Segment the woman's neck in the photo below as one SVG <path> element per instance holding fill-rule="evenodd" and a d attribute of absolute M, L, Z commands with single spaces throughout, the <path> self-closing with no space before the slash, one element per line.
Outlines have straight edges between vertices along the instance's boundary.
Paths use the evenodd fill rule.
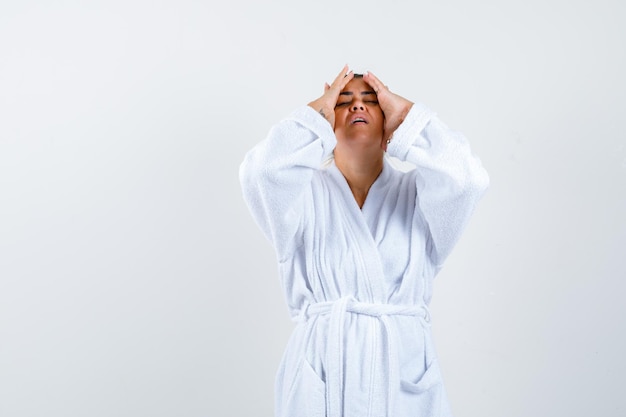
<path fill-rule="evenodd" d="M 362 208 L 368 194 L 369 190 L 382 171 L 383 167 L 383 154 L 382 150 L 373 155 L 355 155 L 351 152 L 349 157 L 344 157 L 344 154 L 335 150 L 335 164 L 345 178 L 359 207 Z"/>

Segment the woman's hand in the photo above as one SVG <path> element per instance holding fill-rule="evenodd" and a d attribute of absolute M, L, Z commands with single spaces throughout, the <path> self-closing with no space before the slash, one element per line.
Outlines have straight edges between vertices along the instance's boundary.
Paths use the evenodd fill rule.
<path fill-rule="evenodd" d="M 321 97 L 309 103 L 308 105 L 321 114 L 330 124 L 334 131 L 335 119 L 335 109 L 340 93 L 349 81 L 353 79 L 354 75 L 352 70 L 348 71 L 348 65 L 345 65 L 341 72 L 340 72 L 331 85 L 325 84 L 324 93 Z"/>
<path fill-rule="evenodd" d="M 381 146 L 386 150 L 388 142 L 391 138 L 393 134 L 403 121 L 414 103 L 390 91 L 387 86 L 382 83 L 373 73 L 367 72 L 364 76 L 364 81 L 372 87 L 376 93 L 379 104 L 385 116 L 383 139 Z"/>

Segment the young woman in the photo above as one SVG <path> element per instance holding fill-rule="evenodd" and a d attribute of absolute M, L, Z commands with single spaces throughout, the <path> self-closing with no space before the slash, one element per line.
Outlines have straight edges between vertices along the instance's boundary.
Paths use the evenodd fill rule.
<path fill-rule="evenodd" d="M 322 95 L 273 127 L 267 138 L 248 153 L 240 169 L 244 197 L 257 223 L 276 249 L 282 283 L 291 316 L 298 323 L 286 348 L 276 381 L 276 416 L 281 417 L 315 416 L 342 417 L 422 417 L 451 416 L 432 342 L 428 307 L 432 294 L 432 281 L 466 225 L 476 203 L 488 185 L 488 175 L 462 135 L 447 128 L 427 107 L 394 94 L 374 74 L 356 75 L 345 67 Z M 413 163 L 415 169 L 405 173 L 391 166 L 385 154 Z"/>

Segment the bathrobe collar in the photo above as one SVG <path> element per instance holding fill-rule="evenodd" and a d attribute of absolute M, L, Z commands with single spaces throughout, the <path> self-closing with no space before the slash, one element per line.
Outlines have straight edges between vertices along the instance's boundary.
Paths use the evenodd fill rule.
<path fill-rule="evenodd" d="M 370 302 L 383 303 L 387 301 L 385 286 L 384 270 L 381 256 L 374 238 L 374 234 L 367 221 L 367 216 L 374 216 L 378 214 L 370 212 L 370 207 L 379 206 L 373 202 L 381 197 L 393 173 L 393 169 L 385 157 L 383 164 L 383 169 L 370 188 L 362 209 L 360 209 L 345 178 L 333 160 L 327 170 L 333 180 L 341 191 L 341 196 L 344 200 L 345 213 L 345 221 L 349 224 L 353 224 L 352 229 L 360 250 L 362 259 L 365 264 L 368 277 L 372 291 L 370 300 L 360 300 Z"/>

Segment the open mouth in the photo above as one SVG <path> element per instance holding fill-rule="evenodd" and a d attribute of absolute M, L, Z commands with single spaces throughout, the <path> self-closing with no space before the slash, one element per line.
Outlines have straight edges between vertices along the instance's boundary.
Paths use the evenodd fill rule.
<path fill-rule="evenodd" d="M 361 123 L 366 124 L 368 123 L 364 118 L 358 117 L 353 120 L 352 120 L 351 124 L 357 124 Z"/>

